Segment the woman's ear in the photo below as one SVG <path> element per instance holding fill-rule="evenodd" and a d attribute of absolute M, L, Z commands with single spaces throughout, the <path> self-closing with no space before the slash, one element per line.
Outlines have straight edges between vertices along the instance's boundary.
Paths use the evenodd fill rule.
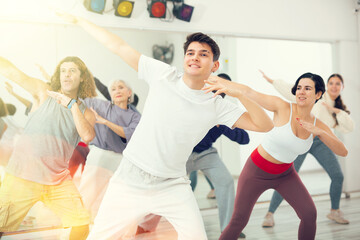
<path fill-rule="evenodd" d="M 320 90 L 317 94 L 316 92 L 316 100 L 319 100 L 323 94 L 322 90 L 321 92 Z"/>

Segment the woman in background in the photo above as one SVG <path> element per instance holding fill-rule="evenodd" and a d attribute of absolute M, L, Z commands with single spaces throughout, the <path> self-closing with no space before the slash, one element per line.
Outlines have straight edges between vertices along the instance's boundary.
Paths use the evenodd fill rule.
<path fill-rule="evenodd" d="M 294 169 L 293 162 L 297 156 L 308 151 L 313 143 L 313 139 L 316 135 L 335 153 L 342 156 L 347 156 L 347 150 L 342 142 L 335 136 L 328 126 L 310 113 L 316 101 L 320 99 L 325 91 L 325 85 L 323 80 L 320 76 L 310 73 L 305 73 L 296 80 L 292 92 L 296 97 L 296 103 L 289 103 L 277 97 L 260 93 L 244 85 L 232 82 L 224 81 L 220 78 L 214 77 L 204 81 L 210 85 L 204 88 L 208 91 L 217 90 L 217 94 L 237 91 L 255 101 L 261 106 L 270 111 L 274 112 L 274 128 L 269 132 L 265 134 L 263 142 L 254 151 L 247 161 L 239 177 L 234 212 L 230 222 L 221 235 L 219 240 L 232 240 L 237 238 L 247 224 L 256 201 L 263 192 L 271 188 L 277 190 L 289 203 L 293 207 L 301 221 L 299 226 L 298 239 L 303 240 L 311 240 L 315 238 L 316 228 L 316 210 L 315 205 L 310 195 Z"/>
<path fill-rule="evenodd" d="M 328 78 L 327 85 L 327 91 L 324 93 L 323 98 L 318 101 L 313 108 L 312 114 L 326 124 L 329 128 L 333 129 L 336 136 L 343 140 L 343 134 L 353 131 L 354 123 L 350 116 L 350 112 L 345 105 L 341 97 L 341 92 L 344 87 L 344 80 L 340 74 L 333 74 Z M 331 210 L 327 217 L 339 224 L 349 224 L 348 220 L 344 218 L 343 213 L 339 208 L 344 177 L 338 160 L 335 154 L 316 136 L 310 149 L 305 153 L 298 156 L 294 162 L 294 167 L 297 172 L 299 171 L 308 153 L 314 156 L 314 157 L 324 169 L 327 173 L 331 180 L 330 190 Z M 272 197 L 269 208 L 262 225 L 264 227 L 273 227 L 275 223 L 274 222 L 273 214 L 279 206 L 283 199 L 279 193 L 275 191 Z M 274 80 L 270 78 L 261 71 L 265 79 L 274 86 L 277 91 L 290 101 L 295 101 L 294 97 L 291 93 L 289 84 L 281 80 Z"/>
<path fill-rule="evenodd" d="M 87 98 L 84 100 L 87 106 L 93 110 L 96 118 L 95 131 L 97 136 L 89 143 L 90 151 L 87 157 L 85 168 L 81 178 L 79 190 L 86 208 L 90 210 L 92 219 L 94 219 L 106 190 L 109 180 L 119 165 L 122 158 L 122 153 L 130 139 L 136 127 L 140 120 L 140 114 L 129 106 L 133 99 L 132 91 L 125 81 L 121 80 L 116 80 L 109 85 L 109 92 L 111 97 L 111 101 L 103 100 L 95 98 Z"/>

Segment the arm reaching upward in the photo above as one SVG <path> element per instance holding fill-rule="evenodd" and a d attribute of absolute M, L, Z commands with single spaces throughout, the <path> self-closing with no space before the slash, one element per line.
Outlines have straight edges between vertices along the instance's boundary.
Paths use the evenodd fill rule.
<path fill-rule="evenodd" d="M 42 65 L 38 64 L 35 65 L 39 68 L 39 70 L 44 78 L 49 82 L 51 81 L 51 77 L 47 72 Z"/>
<path fill-rule="evenodd" d="M 32 107 L 31 106 L 32 103 L 28 100 L 15 93 L 13 90 L 13 88 L 11 84 L 7 82 L 5 82 L 7 91 L 17 99 L 26 106 L 26 108 Z"/>
<path fill-rule="evenodd" d="M 44 101 L 47 97 L 46 90 L 48 90 L 49 86 L 44 82 L 38 79 L 34 78 L 31 77 L 27 75 L 19 69 L 12 63 L 8 60 L 0 56 L 0 74 L 21 86 L 27 91 L 36 99 L 40 102 Z"/>
<path fill-rule="evenodd" d="M 291 102 L 296 102 L 296 99 L 294 95 L 292 95 L 291 91 L 292 85 L 284 81 L 279 79 L 275 80 L 268 77 L 263 71 L 259 70 L 263 77 L 265 79 L 274 86 L 275 89 L 286 99 Z"/>
<path fill-rule="evenodd" d="M 111 51 L 120 56 L 123 60 L 125 62 L 136 71 L 138 71 L 138 65 L 139 59 L 141 54 L 125 42 L 122 38 L 115 34 L 99 26 L 95 25 L 95 24 L 80 17 L 71 15 L 63 12 L 57 12 L 57 15 L 63 18 L 65 21 L 79 25 L 81 27 L 97 40 Z"/>

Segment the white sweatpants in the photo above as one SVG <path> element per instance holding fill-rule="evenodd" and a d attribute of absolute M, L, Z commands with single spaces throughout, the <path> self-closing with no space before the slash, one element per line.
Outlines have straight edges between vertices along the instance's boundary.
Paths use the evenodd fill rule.
<path fill-rule="evenodd" d="M 104 150 L 94 146 L 90 146 L 90 151 L 87 158 L 84 170 L 82 174 L 79 189 L 84 204 L 86 208 L 90 211 L 92 220 L 94 219 L 97 214 L 99 207 L 104 196 L 109 182 L 114 173 L 119 165 L 122 158 L 122 154 L 113 152 L 113 151 Z"/>
<path fill-rule="evenodd" d="M 201 215 L 196 201 L 186 176 L 178 178 L 168 179 L 153 176 L 137 167 L 125 159 L 123 159 L 118 170 L 115 173 L 110 182 L 101 205 L 93 227 L 87 240 L 110 239 L 131 239 L 134 235 L 136 231 L 138 223 L 147 215 L 151 213 L 165 217 L 173 226 L 177 232 L 179 240 L 205 240 L 207 239 Z"/>

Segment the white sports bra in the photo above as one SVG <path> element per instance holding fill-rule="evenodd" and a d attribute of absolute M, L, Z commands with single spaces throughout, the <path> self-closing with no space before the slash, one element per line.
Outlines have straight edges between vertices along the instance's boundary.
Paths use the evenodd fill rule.
<path fill-rule="evenodd" d="M 271 155 L 275 159 L 284 163 L 291 163 L 295 160 L 297 156 L 305 153 L 309 150 L 313 142 L 313 133 L 306 139 L 302 139 L 297 137 L 293 132 L 291 127 L 292 111 L 292 105 L 290 102 L 290 117 L 288 122 L 284 125 L 279 127 L 275 127 L 265 135 L 264 139 L 261 145 L 267 153 Z M 316 117 L 313 124 L 316 125 Z"/>

